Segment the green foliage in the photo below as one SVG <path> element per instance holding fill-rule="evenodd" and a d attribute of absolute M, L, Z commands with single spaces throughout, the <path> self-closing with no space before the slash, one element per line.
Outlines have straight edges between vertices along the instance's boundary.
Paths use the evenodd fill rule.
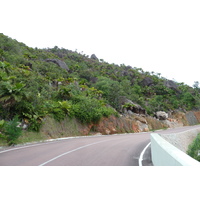
<path fill-rule="evenodd" d="M 5 122 L 4 120 L 0 120 L 0 131 L 3 126 L 4 126 Z"/>
<path fill-rule="evenodd" d="M 67 114 L 70 115 L 71 108 L 71 104 L 70 103 L 66 101 L 61 101 L 63 102 L 59 101 L 58 102 L 56 101 L 46 101 L 44 105 L 44 109 L 47 111 L 45 112 L 51 115 L 58 121 L 59 121 L 63 120 L 66 116 Z"/>
<path fill-rule="evenodd" d="M 13 119 L 13 120 L 7 122 L 3 121 L 1 121 L 0 126 L 2 130 L 3 136 L 4 134 L 4 139 L 6 139 L 6 140 L 9 146 L 10 145 L 15 145 L 17 141 L 17 140 L 22 133 L 22 128 L 19 127 L 19 120 L 17 116 L 16 115 Z"/>
<path fill-rule="evenodd" d="M 5 124 L 5 120 L 0 120 L 0 139 L 5 139 L 5 135 L 2 134 L 2 131 Z"/>
<path fill-rule="evenodd" d="M 115 114 L 115 111 L 111 108 L 107 107 L 100 101 L 96 99 L 92 99 L 88 97 L 78 96 L 77 96 L 71 101 L 73 102 L 72 107 L 72 114 L 83 123 L 96 123 L 103 117 L 107 117 L 113 114 Z"/>
<path fill-rule="evenodd" d="M 61 100 L 61 99 L 68 100 L 72 98 L 74 96 L 81 95 L 81 93 L 80 86 L 74 83 L 71 83 L 65 86 L 61 86 L 58 90 L 57 94 L 57 98 Z"/>
<path fill-rule="evenodd" d="M 29 125 L 29 130 L 35 131 L 39 131 L 40 128 L 42 124 L 42 117 L 43 117 L 45 116 L 41 115 L 36 111 L 33 113 L 23 113 L 23 116 L 25 120 Z"/>
<path fill-rule="evenodd" d="M 122 87 L 119 82 L 115 81 L 105 77 L 99 77 L 97 83 L 93 86 L 99 90 L 103 92 L 102 97 L 106 99 L 111 106 L 118 110 L 120 109 L 119 101 L 119 97 L 125 95 L 125 93 Z"/>
<path fill-rule="evenodd" d="M 184 92 L 186 93 L 182 94 L 182 100 L 181 101 L 184 106 L 185 104 L 185 106 L 187 110 L 191 110 L 194 106 L 195 104 L 195 100 L 194 96 L 190 93 L 188 92 Z"/>
<path fill-rule="evenodd" d="M 200 132 L 195 139 L 192 143 L 192 144 L 189 145 L 187 152 L 187 154 L 198 161 L 200 161 Z"/>
<path fill-rule="evenodd" d="M 116 113 L 115 110 L 105 105 L 107 104 L 115 108 L 119 113 L 121 110 L 121 106 L 119 102 L 120 97 L 124 96 L 129 99 L 145 108 L 149 114 L 153 114 L 155 111 L 162 110 L 166 111 L 180 108 L 188 110 L 200 108 L 200 96 L 199 83 L 195 81 L 194 89 L 182 83 L 176 83 L 177 89 L 175 90 L 166 86 L 164 83 L 166 80 L 160 76 L 160 74 L 145 72 L 140 68 L 121 65 L 110 64 L 101 59 L 98 60 L 90 59 L 89 56 L 61 48 L 55 47 L 51 49 L 33 49 L 6 36 L 0 33 L 0 120 L 11 121 L 17 113 L 20 120 L 25 120 L 30 130 L 38 131 L 44 118 L 49 115 L 54 117 L 58 121 L 63 120 L 67 115 L 78 119 L 84 123 L 96 123 L 103 117 L 107 117 Z M 70 69 L 68 72 L 51 62 L 46 62 L 45 59 L 58 59 L 64 61 Z M 147 77 L 152 84 L 142 84 Z"/>

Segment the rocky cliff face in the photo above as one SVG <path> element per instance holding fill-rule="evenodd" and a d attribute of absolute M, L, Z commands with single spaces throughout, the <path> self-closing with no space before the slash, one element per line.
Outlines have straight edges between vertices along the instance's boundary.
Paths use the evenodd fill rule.
<path fill-rule="evenodd" d="M 196 124 L 200 123 L 200 111 L 191 111 L 186 113 L 178 111 L 177 112 L 169 113 L 169 118 L 165 120 L 160 120 L 150 116 L 141 115 L 137 114 L 128 114 L 118 117 L 112 116 L 108 118 L 104 118 L 97 124 L 82 124 L 75 119 L 71 119 L 67 118 L 61 122 L 57 122 L 51 118 L 46 118 L 41 131 L 47 138 L 67 137 L 71 136 L 88 135 L 96 135 L 94 134 L 102 135 L 106 135 L 118 133 L 127 133 L 146 132 L 154 130 L 168 128 L 172 128 Z"/>

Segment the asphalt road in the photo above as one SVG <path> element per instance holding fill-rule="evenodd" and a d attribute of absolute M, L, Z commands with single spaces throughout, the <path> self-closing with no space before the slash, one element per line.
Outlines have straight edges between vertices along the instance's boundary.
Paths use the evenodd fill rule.
<path fill-rule="evenodd" d="M 56 140 L 49 142 L 44 142 L 33 144 L 19 146 L 0 150 L 0 165 L 3 166 L 138 166 L 139 164 L 145 166 L 152 166 L 151 159 L 150 145 L 146 146 L 150 143 L 150 132 L 146 133 L 139 133 L 125 134 L 102 136 L 80 137 L 76 138 L 72 138 L 60 140 Z M 170 129 L 158 132 L 162 134 L 177 132 L 190 129 L 194 127 L 180 127 L 182 128 Z"/>

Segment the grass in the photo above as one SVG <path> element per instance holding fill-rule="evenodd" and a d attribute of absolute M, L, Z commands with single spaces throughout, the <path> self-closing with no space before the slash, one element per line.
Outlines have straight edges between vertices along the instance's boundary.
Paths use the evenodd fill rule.
<path fill-rule="evenodd" d="M 16 144 L 23 144 L 32 142 L 36 142 L 43 141 L 49 139 L 54 139 L 64 137 L 69 137 L 80 136 L 81 134 L 79 130 L 81 128 L 78 122 L 74 119 L 66 118 L 60 122 L 59 122 L 52 118 L 48 117 L 47 117 L 41 128 L 42 129 L 38 132 L 22 131 L 22 135 L 16 140 Z M 0 146 L 3 147 L 8 146 L 7 141 L 2 138 L 0 138 Z"/>
<path fill-rule="evenodd" d="M 33 132 L 23 131 L 22 135 L 18 138 L 17 142 L 18 144 L 22 144 L 32 142 L 42 141 L 46 139 L 47 139 L 42 133 L 38 132 Z"/>
<path fill-rule="evenodd" d="M 78 122 L 74 119 L 70 119 L 72 118 L 67 117 L 63 120 L 59 122 L 52 118 L 48 117 L 47 117 L 42 127 L 41 128 L 40 132 L 48 138 L 52 138 L 67 137 L 76 136 L 80 135 L 79 127 L 78 126 Z"/>

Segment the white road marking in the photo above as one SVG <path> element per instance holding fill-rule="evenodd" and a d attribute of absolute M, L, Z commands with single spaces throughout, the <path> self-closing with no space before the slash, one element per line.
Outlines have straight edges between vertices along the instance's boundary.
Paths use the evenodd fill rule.
<path fill-rule="evenodd" d="M 149 146 L 150 146 L 151 142 L 147 144 L 147 145 L 143 150 L 140 155 L 138 162 L 139 162 L 139 166 L 142 166 L 143 157 L 145 152 Z"/>
<path fill-rule="evenodd" d="M 42 141 L 37 142 L 39 143 L 34 144 L 34 142 L 32 143 L 33 144 L 29 143 L 30 144 L 32 145 L 27 145 L 29 144 L 27 143 L 23 145 L 25 146 L 22 146 L 18 147 L 5 150 L 0 151 L 0 154 L 3 153 L 7 152 L 21 149 L 28 148 L 36 146 L 45 145 L 52 144 L 54 142 L 58 142 L 64 140 L 73 139 L 77 139 L 87 137 L 100 137 L 98 136 L 78 136 L 74 137 L 66 137 L 64 138 L 50 139 Z M 101 135 L 104 136 L 108 136 L 106 135 Z"/>
<path fill-rule="evenodd" d="M 41 143 L 39 144 L 38 144 L 26 146 L 19 147 L 5 150 L 1 151 L 0 150 L 0 154 L 3 153 L 7 152 L 21 149 L 28 148 L 41 145 L 45 145 L 49 143 Z"/>
<path fill-rule="evenodd" d="M 85 138 L 88 137 L 86 138 L 95 137 L 101 137 L 114 136 L 129 135 L 133 134 L 136 135 L 144 133 L 148 133 L 146 132 L 141 132 L 139 133 L 125 133 L 119 134 L 105 135 L 101 135 L 95 136 L 97 135 L 87 136 L 76 136 L 68 137 L 53 139 L 43 140 L 45 141 L 32 142 L 23 144 L 24 146 L 19 145 L 19 147 L 17 147 L 5 150 L 0 151 L 0 154 L 3 153 L 7 152 L 21 149 L 28 148 L 36 146 L 43 145 L 51 144 L 52 142 L 56 142 L 64 140 L 73 139 Z M 0 150 L 4 148 L 2 147 L 0 147 Z M 35 143 L 37 144 L 34 144 Z"/>
<path fill-rule="evenodd" d="M 93 136 L 81 136 L 67 137 L 54 139 L 50 139 L 42 141 L 35 142 L 23 144 L 24 146 L 19 145 L 19 147 L 17 147 L 5 150 L 0 151 L 0 154 L 3 153 L 7 152 L 21 149 L 28 148 L 36 146 L 43 145 L 52 144 L 52 142 L 58 142 L 63 140 L 74 139 L 84 138 L 99 137 L 103 137 L 112 136 L 110 135 L 101 135 L 95 136 L 95 135 Z M 126 133 L 124 134 L 112 134 L 115 135 L 125 135 Z M 0 149 L 3 149 L 3 147 L 0 147 Z M 126 134 L 131 134 L 129 133 L 128 133 Z M 37 144 L 34 144 L 35 143 Z"/>
<path fill-rule="evenodd" d="M 83 146 L 80 147 L 72 150 L 59 155 L 60 156 L 57 156 L 39 165 L 39 166 L 43 166 L 50 162 L 51 162 L 61 157 L 71 153 L 79 150 L 93 145 L 101 143 L 107 141 L 111 141 L 109 140 L 104 140 L 102 141 L 93 143 Z"/>

